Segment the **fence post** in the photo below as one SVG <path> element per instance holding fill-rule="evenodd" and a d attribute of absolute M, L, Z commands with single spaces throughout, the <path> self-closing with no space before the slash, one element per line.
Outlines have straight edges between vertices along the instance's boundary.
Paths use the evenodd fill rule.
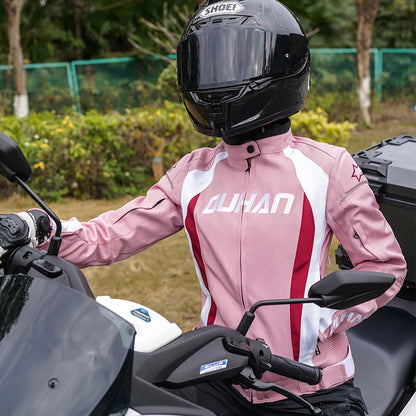
<path fill-rule="evenodd" d="M 374 77 L 376 96 L 379 102 L 381 102 L 382 98 L 382 82 L 383 54 L 382 50 L 376 49 L 372 49 L 374 52 Z"/>
<path fill-rule="evenodd" d="M 72 80 L 73 90 L 75 95 L 75 99 L 74 110 L 82 114 L 82 110 L 80 101 L 79 86 L 76 72 L 76 68 L 75 65 L 76 61 L 72 61 L 71 63 L 70 61 L 70 76 Z"/>
<path fill-rule="evenodd" d="M 73 82 L 73 79 L 71 71 L 70 63 L 66 62 L 65 64 L 67 76 L 68 83 L 72 100 L 73 104 L 72 106 L 74 112 L 78 112 L 77 107 L 75 100 L 75 94 Z"/>

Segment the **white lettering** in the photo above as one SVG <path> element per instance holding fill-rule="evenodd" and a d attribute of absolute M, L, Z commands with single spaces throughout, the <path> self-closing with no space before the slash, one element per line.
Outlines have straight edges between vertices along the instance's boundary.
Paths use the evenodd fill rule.
<path fill-rule="evenodd" d="M 255 192 L 254 194 L 252 194 L 249 200 L 245 200 L 243 204 L 245 206 L 244 211 L 244 213 L 249 213 L 251 211 L 251 207 L 253 206 L 255 199 L 257 195 Z"/>
<path fill-rule="evenodd" d="M 362 315 L 360 314 L 358 314 L 356 315 L 349 320 L 349 322 L 354 323 L 358 323 L 362 321 Z"/>
<path fill-rule="evenodd" d="M 341 316 L 337 317 L 334 318 L 331 325 L 330 336 L 331 336 L 344 320 L 352 324 L 356 324 L 367 318 L 370 314 L 366 314 L 363 316 L 360 314 L 352 312 L 344 312 Z"/>
<path fill-rule="evenodd" d="M 205 214 L 211 214 L 216 211 L 216 209 L 218 205 L 218 201 L 221 195 L 222 194 L 218 194 L 211 198 L 207 206 L 203 211 L 202 213 Z"/>
<path fill-rule="evenodd" d="M 332 322 L 330 333 L 330 336 L 332 336 L 335 331 L 338 327 L 340 323 L 339 324 L 339 320 L 337 316 Z"/>
<path fill-rule="evenodd" d="M 253 209 L 251 212 L 253 213 L 268 214 L 269 212 L 270 198 L 270 194 L 267 193 L 263 195 L 263 196 L 258 203 Z"/>
<path fill-rule="evenodd" d="M 221 198 L 217 207 L 217 211 L 220 212 L 232 212 L 234 209 L 237 203 L 238 197 L 239 199 L 239 194 L 237 193 L 235 193 L 231 202 L 229 206 L 228 207 L 224 207 L 224 201 L 227 195 L 228 194 L 224 193 Z"/>
<path fill-rule="evenodd" d="M 245 197 L 245 193 L 241 193 L 243 194 L 240 194 L 240 198 L 239 198 L 238 202 L 234 211 L 234 213 L 237 213 L 241 211 L 244 201 Z"/>
<path fill-rule="evenodd" d="M 352 321 L 354 317 L 354 313 L 352 312 L 350 312 L 347 318 L 348 323 L 349 322 L 353 322 Z"/>
<path fill-rule="evenodd" d="M 286 216 L 291 213 L 295 198 L 293 194 L 283 193 L 279 193 L 274 196 L 274 199 L 270 193 L 265 193 L 257 198 L 258 194 L 253 192 L 249 197 L 244 193 L 234 193 L 232 197 L 229 197 L 227 193 L 222 193 L 211 197 L 208 203 L 201 213 L 204 214 L 211 214 L 215 212 L 230 213 L 242 213 L 240 212 L 255 214 L 276 214 L 278 211 Z M 283 208 L 279 210 L 279 205 L 284 199 L 286 202 Z"/>
<path fill-rule="evenodd" d="M 286 215 L 290 213 L 294 200 L 294 196 L 293 194 L 283 193 L 278 193 L 275 197 L 274 201 L 272 206 L 271 213 L 276 213 L 279 205 L 279 203 L 282 198 L 287 199 L 287 202 L 285 208 L 283 212 Z"/>
<path fill-rule="evenodd" d="M 238 2 L 227 1 L 219 3 L 215 5 L 210 6 L 204 9 L 199 15 L 200 18 L 204 19 L 212 16 L 224 14 L 234 14 L 242 11 L 245 8 Z"/>

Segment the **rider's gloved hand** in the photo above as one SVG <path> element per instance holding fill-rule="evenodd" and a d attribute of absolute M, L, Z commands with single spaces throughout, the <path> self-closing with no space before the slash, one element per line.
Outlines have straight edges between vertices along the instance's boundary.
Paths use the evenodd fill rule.
<path fill-rule="evenodd" d="M 25 212 L 5 214 L 0 214 L 0 260 L 13 249 L 25 245 L 29 245 L 34 248 L 48 238 L 51 232 L 49 217 L 41 210 L 34 209 Z"/>

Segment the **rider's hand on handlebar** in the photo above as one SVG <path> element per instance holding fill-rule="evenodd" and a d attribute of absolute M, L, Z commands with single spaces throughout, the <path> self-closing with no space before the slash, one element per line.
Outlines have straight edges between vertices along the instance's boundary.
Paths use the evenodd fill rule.
<path fill-rule="evenodd" d="M 46 240 L 49 237 L 51 230 L 49 218 L 43 211 L 34 209 L 25 212 L 5 214 L 0 214 L 0 259 L 2 259 L 12 250 L 20 246 L 27 245 L 34 247 Z"/>

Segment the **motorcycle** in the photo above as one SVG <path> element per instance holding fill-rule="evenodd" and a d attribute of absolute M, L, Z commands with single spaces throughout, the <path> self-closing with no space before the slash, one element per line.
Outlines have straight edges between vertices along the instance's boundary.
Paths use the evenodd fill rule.
<path fill-rule="evenodd" d="M 1 414 L 12 416 L 30 415 L 110 415 L 143 416 L 147 415 L 214 416 L 211 411 L 188 401 L 172 393 L 175 389 L 208 381 L 223 380 L 242 387 L 262 391 L 273 390 L 300 404 L 313 415 L 320 415 L 322 411 L 279 385 L 262 381 L 262 375 L 268 371 L 315 385 L 321 380 L 321 370 L 274 354 L 263 340 L 245 337 L 258 309 L 272 305 L 304 304 L 311 303 L 325 308 L 345 309 L 379 296 L 394 282 L 393 276 L 381 273 L 344 270 L 334 272 L 311 287 L 307 298 L 260 300 L 245 313 L 236 329 L 213 325 L 183 333 L 179 327 L 148 307 L 137 303 L 103 296 L 95 298 L 83 273 L 75 266 L 59 257 L 62 226 L 58 217 L 27 184 L 32 171 L 21 150 L 14 141 L 0 132 L 0 169 L 6 178 L 20 186 L 54 221 L 56 228 L 47 252 L 25 245 L 15 248 L 0 265 L 0 347 L 0 392 Z M 416 399 L 412 387 L 414 372 L 415 346 L 407 332 L 415 326 L 405 310 L 394 307 L 398 317 L 374 314 L 377 324 L 381 322 L 377 332 L 362 325 L 352 335 L 353 351 L 358 350 L 358 377 L 364 391 L 373 388 L 377 401 L 383 403 L 383 409 L 377 414 L 370 408 L 370 415 L 415 415 Z M 386 338 L 381 332 L 395 330 L 400 341 L 395 340 L 396 334 Z M 376 342 L 369 341 L 368 333 L 376 335 Z M 12 231 L 13 225 L 5 221 L 4 225 Z M 373 369 L 372 358 L 380 359 Z"/>

